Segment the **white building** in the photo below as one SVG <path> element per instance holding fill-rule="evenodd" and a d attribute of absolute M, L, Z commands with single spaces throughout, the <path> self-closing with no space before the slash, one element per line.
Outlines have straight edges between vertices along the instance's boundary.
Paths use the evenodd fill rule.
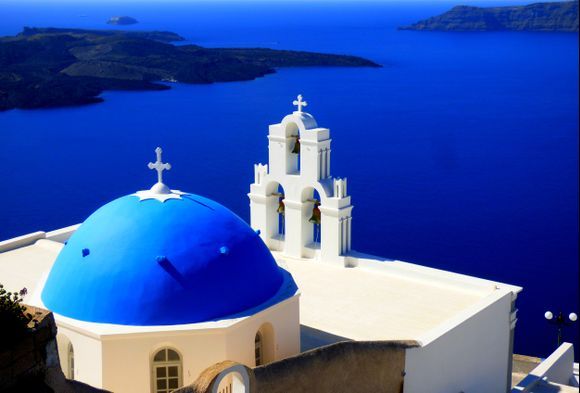
<path fill-rule="evenodd" d="M 165 393 L 192 382 L 203 369 L 223 359 L 230 359 L 250 365 L 261 364 L 299 353 L 299 326 L 298 291 L 291 275 L 279 267 L 257 234 L 242 220 L 220 204 L 199 196 L 169 189 L 162 181 L 162 172 L 171 167 L 161 162 L 161 149 L 157 149 L 157 163 L 149 163 L 150 168 L 158 170 L 158 182 L 150 189 L 116 199 L 97 210 L 83 224 L 47 233 L 40 232 L 0 243 L 0 279 L 7 288 L 29 288 L 28 303 L 53 310 L 58 328 L 59 358 L 67 377 L 115 392 L 152 392 Z"/>
<path fill-rule="evenodd" d="M 511 360 L 516 315 L 515 302 L 519 287 L 372 256 L 351 250 L 352 207 L 346 180 L 331 177 L 330 130 L 318 126 L 313 116 L 301 110 L 306 104 L 299 95 L 296 111 L 268 129 L 269 164 L 255 166 L 255 182 L 250 186 L 251 228 L 215 201 L 166 188 L 160 175 L 168 167 L 159 160 L 149 166 L 159 172 L 159 182 L 150 189 L 117 199 L 96 211 L 81 225 L 50 232 L 38 232 L 0 243 L 0 281 L 13 291 L 26 286 L 30 292 L 25 302 L 53 310 L 59 329 L 61 362 L 69 377 L 117 392 L 167 392 L 170 386 L 190 384 L 204 368 L 226 359 L 252 366 L 291 356 L 304 349 L 343 340 L 415 340 L 421 345 L 406 352 L 405 392 L 417 393 L 482 392 L 508 392 L 511 387 Z"/>
<path fill-rule="evenodd" d="M 515 300 L 522 288 L 363 254 L 351 250 L 352 203 L 347 190 L 347 179 L 332 178 L 331 174 L 329 129 L 319 127 L 313 116 L 301 110 L 305 105 L 300 95 L 294 103 L 299 109 L 268 128 L 269 163 L 255 165 L 255 179 L 250 188 L 251 226 L 259 230 L 264 241 L 272 251 L 279 264 L 292 274 L 302 294 L 300 307 L 303 349 L 348 339 L 361 341 L 415 340 L 421 346 L 407 351 L 406 360 L 405 392 L 419 393 L 478 392 L 484 393 L 509 391 L 511 384 L 511 366 L 516 315 Z M 312 224 L 313 210 L 319 201 L 320 225 Z M 284 218 L 278 218 L 282 210 Z"/>

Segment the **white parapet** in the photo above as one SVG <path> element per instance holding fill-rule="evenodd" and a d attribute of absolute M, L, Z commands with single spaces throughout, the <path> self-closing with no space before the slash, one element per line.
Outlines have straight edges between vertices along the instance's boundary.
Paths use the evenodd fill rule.
<path fill-rule="evenodd" d="M 46 238 L 46 233 L 42 231 L 35 232 L 24 235 L 3 241 L 0 242 L 0 253 L 8 251 L 30 245 L 34 244 L 37 240 Z"/>
<path fill-rule="evenodd" d="M 70 226 L 59 229 L 52 231 L 46 233 L 46 239 L 61 243 L 65 243 L 79 227 L 82 224 L 76 224 Z"/>
<path fill-rule="evenodd" d="M 544 360 L 535 368 L 521 381 L 512 389 L 511 393 L 521 393 L 525 392 L 530 393 L 538 392 L 559 391 L 563 392 L 572 391 L 578 392 L 578 365 L 574 363 L 574 349 L 572 344 L 564 342 L 549 357 Z"/>

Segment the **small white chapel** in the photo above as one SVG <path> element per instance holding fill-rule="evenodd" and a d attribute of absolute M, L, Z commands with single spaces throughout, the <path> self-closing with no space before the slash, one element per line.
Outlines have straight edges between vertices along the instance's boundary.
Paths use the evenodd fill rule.
<path fill-rule="evenodd" d="M 56 322 L 59 359 L 66 377 L 118 393 L 167 393 L 193 382 L 204 369 L 226 359 L 253 367 L 292 357 L 304 351 L 342 341 L 376 341 L 413 340 L 418 345 L 405 351 L 405 393 L 495 393 L 510 391 L 514 331 L 516 324 L 516 300 L 520 287 L 356 252 L 351 247 L 353 207 L 346 179 L 332 176 L 330 129 L 318 126 L 314 116 L 304 111 L 307 103 L 298 95 L 294 111 L 268 128 L 269 163 L 254 165 L 254 180 L 249 189 L 251 223 L 247 223 L 217 201 L 170 187 L 169 171 L 183 171 L 187 168 L 171 168 L 159 147 L 148 166 L 157 179 L 151 187 L 132 191 L 96 209 L 83 223 L 47 232 L 41 231 L 0 242 L 0 281 L 11 292 L 27 287 L 26 303 L 53 311 Z M 231 393 L 231 385 L 215 391 Z M 238 386 L 236 392 L 250 391 Z"/>

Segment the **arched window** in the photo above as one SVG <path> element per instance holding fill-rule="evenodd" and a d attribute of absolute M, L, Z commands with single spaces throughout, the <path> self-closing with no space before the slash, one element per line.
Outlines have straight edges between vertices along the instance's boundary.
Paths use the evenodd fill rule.
<path fill-rule="evenodd" d="M 74 379 L 75 376 L 74 371 L 74 349 L 72 343 L 69 343 L 68 347 L 67 356 L 67 375 L 69 379 Z"/>
<path fill-rule="evenodd" d="M 255 365 L 258 366 L 264 364 L 263 347 L 263 345 L 262 334 L 258 331 L 255 336 Z"/>
<path fill-rule="evenodd" d="M 164 348 L 155 353 L 152 364 L 153 386 L 152 392 L 157 393 L 168 393 L 182 386 L 182 363 L 180 355 L 175 350 L 168 348 Z"/>

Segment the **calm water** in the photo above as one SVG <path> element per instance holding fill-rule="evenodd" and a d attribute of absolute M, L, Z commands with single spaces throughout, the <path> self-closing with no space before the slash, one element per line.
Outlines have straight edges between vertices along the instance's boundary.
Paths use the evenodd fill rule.
<path fill-rule="evenodd" d="M 155 175 L 145 168 L 158 144 L 164 147 L 166 159 L 175 166 L 166 178 L 170 186 L 214 198 L 248 220 L 248 187 L 253 178 L 253 163 L 267 160 L 267 127 L 292 111 L 291 100 L 299 93 L 304 94 L 320 125 L 331 128 L 333 143 L 332 174 L 347 177 L 354 204 L 353 247 L 362 251 L 524 286 L 518 305 L 520 310 L 515 347 L 517 353 L 544 356 L 555 348 L 556 332 L 543 319 L 544 310 L 578 312 L 578 36 L 574 34 L 510 33 L 437 33 L 396 31 L 396 26 L 446 10 L 452 3 L 292 3 L 101 4 L 42 5 L 0 1 L 0 35 L 16 34 L 24 26 L 107 28 L 103 21 L 114 15 L 131 15 L 142 22 L 132 29 L 160 29 L 174 31 L 203 46 L 260 46 L 362 55 L 384 65 L 382 69 L 311 68 L 287 69 L 255 81 L 201 86 L 176 85 L 171 91 L 105 93 L 105 104 L 74 108 L 0 113 L 0 240 L 40 229 L 48 230 L 80 222 L 99 206 L 115 198 L 151 186 Z M 578 344 L 578 326 L 565 330 L 565 339 Z"/>

